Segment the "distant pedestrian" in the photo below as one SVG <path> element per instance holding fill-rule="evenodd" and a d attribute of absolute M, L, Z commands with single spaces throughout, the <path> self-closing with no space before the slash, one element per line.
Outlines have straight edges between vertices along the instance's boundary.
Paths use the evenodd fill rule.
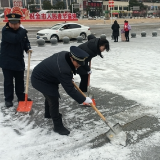
<path fill-rule="evenodd" d="M 119 30 L 120 27 L 117 21 L 115 19 L 114 23 L 111 28 L 113 31 L 114 42 L 118 42 Z"/>
<path fill-rule="evenodd" d="M 131 29 L 131 27 L 128 23 L 128 21 L 124 21 L 124 28 L 126 40 L 126 42 L 129 42 L 129 32 Z"/>

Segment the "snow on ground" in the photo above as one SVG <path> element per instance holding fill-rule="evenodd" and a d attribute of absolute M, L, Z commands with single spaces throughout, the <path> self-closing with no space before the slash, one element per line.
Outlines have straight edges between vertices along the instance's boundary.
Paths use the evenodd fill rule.
<path fill-rule="evenodd" d="M 128 99 L 134 100 L 143 105 L 151 108 L 148 112 L 160 118 L 160 93 L 159 95 L 160 88 L 160 49 L 159 45 L 160 37 L 154 37 L 148 36 L 144 38 L 139 37 L 131 40 L 131 42 L 121 42 L 115 43 L 110 40 L 110 52 L 103 52 L 104 58 L 97 57 L 92 60 L 91 86 L 95 87 L 121 95 Z M 28 128 L 24 129 L 20 135 L 16 134 L 10 126 L 3 127 L 3 123 L 6 118 L 10 120 L 10 117 L 3 117 L 2 113 L 0 113 L 0 160 L 10 160 L 14 159 L 19 160 L 28 160 L 43 159 L 48 160 L 52 159 L 59 160 L 63 160 L 67 159 L 72 160 L 108 160 L 112 159 L 115 160 L 122 160 L 137 159 L 141 153 L 145 153 L 152 148 L 159 145 L 160 137 L 160 133 L 156 132 L 148 138 L 141 140 L 139 143 L 126 147 L 115 145 L 109 143 L 101 147 L 92 149 L 87 145 L 79 142 L 79 147 L 75 146 L 77 138 L 83 136 L 77 131 L 72 131 L 71 136 L 61 136 L 53 132 L 47 135 L 47 131 L 39 128 L 38 127 L 33 129 Z M 31 69 L 45 58 L 53 54 L 62 50 L 69 51 L 69 46 L 74 45 L 80 45 L 76 43 L 72 43 L 68 45 L 59 44 L 56 46 L 51 46 L 48 44 L 44 47 L 33 47 L 34 51 L 31 58 Z M 75 76 L 75 80 L 79 82 L 79 76 Z M 5 104 L 1 101 L 0 106 L 1 107 Z M 26 63 L 27 65 L 27 57 L 25 57 Z M 26 125 L 22 123 L 21 126 Z"/>

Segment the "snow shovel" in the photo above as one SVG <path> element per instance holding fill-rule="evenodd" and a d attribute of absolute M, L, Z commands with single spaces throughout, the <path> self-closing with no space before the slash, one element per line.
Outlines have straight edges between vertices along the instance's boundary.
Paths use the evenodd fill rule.
<path fill-rule="evenodd" d="M 95 103 L 94 95 L 91 96 L 90 93 L 90 73 L 88 76 L 88 85 L 87 83 L 88 89 L 88 97 L 91 97 L 92 101 L 94 106 L 96 106 L 96 101 Z M 90 70 L 91 68 L 91 62 L 90 60 L 89 64 Z M 82 103 L 85 105 L 86 105 L 86 103 Z"/>
<path fill-rule="evenodd" d="M 106 119 L 101 113 L 93 104 L 92 102 L 90 105 L 97 113 L 106 124 L 110 129 L 106 134 L 106 135 L 110 141 L 112 141 L 116 143 L 121 144 L 124 146 L 126 145 L 126 137 L 127 137 L 125 132 L 123 132 L 122 127 L 119 123 L 115 124 L 113 127 L 111 126 L 110 125 L 107 121 Z M 79 88 L 74 82 L 72 82 L 77 90 L 85 97 L 87 96 L 79 89 Z M 119 141 L 118 143 L 116 140 L 116 139 Z"/>
<path fill-rule="evenodd" d="M 30 53 L 29 51 L 28 56 L 28 64 L 27 75 L 26 82 L 25 97 L 25 101 L 19 101 L 19 103 L 17 108 L 17 112 L 30 112 L 32 108 L 33 101 L 27 101 L 28 97 L 28 92 L 29 78 L 30 64 L 31 51 Z"/>

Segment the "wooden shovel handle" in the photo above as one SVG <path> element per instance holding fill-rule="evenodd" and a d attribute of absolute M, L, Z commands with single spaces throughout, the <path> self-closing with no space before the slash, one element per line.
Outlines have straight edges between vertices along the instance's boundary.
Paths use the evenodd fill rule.
<path fill-rule="evenodd" d="M 27 72 L 26 85 L 26 89 L 25 93 L 28 94 L 28 90 L 29 80 L 29 76 L 30 66 L 30 62 L 31 52 L 29 52 L 28 55 L 28 65 Z"/>
<path fill-rule="evenodd" d="M 90 86 L 90 73 L 88 76 L 88 86 Z M 91 69 L 91 60 L 89 63 L 90 71 Z"/>
<path fill-rule="evenodd" d="M 102 119 L 102 120 L 106 122 L 106 119 L 105 118 L 97 108 L 91 103 L 90 106 L 91 104 L 91 106 L 97 113 Z M 85 97 L 86 97 L 86 96 L 74 82 L 72 80 L 72 82 L 77 90 Z"/>

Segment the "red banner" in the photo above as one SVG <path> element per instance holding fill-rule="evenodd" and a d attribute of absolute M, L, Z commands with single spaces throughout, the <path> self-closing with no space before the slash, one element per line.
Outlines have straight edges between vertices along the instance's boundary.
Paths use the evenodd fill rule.
<path fill-rule="evenodd" d="M 31 13 L 29 14 L 30 18 L 31 19 L 38 20 L 36 19 L 45 20 L 49 19 L 52 20 L 65 20 L 72 19 L 74 19 L 72 20 L 77 19 L 76 14 L 74 13 L 40 13 L 42 14 L 36 13 Z"/>
<path fill-rule="evenodd" d="M 4 10 L 5 20 L 7 20 L 7 19 L 6 15 L 10 13 L 16 13 L 22 15 L 22 18 L 20 19 L 25 20 L 47 20 L 45 21 L 50 20 L 58 20 L 56 21 L 61 20 L 59 21 L 64 20 L 77 20 L 76 14 L 74 13 L 43 13 L 39 14 L 38 12 L 36 13 L 29 13 L 29 11 L 25 8 L 22 9 L 18 7 L 14 7 L 11 9 L 12 8 L 7 8 Z"/>
<path fill-rule="evenodd" d="M 102 6 L 102 2 L 88 2 L 88 6 L 95 7 L 101 7 Z"/>

